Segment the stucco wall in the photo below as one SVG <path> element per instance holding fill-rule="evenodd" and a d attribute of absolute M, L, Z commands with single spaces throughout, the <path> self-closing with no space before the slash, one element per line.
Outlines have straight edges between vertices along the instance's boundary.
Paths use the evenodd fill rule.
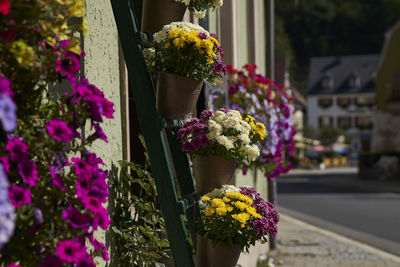
<path fill-rule="evenodd" d="M 114 103 L 114 119 L 106 119 L 102 126 L 104 131 L 108 137 L 109 143 L 98 140 L 91 149 L 102 158 L 107 165 L 108 171 L 111 167 L 112 163 L 117 164 L 117 161 L 123 158 L 121 120 L 120 78 L 118 38 L 117 31 L 111 5 L 109 0 L 86 0 L 86 17 L 88 24 L 88 28 L 87 35 L 84 39 L 84 48 L 86 55 L 84 64 L 85 68 L 85 74 L 89 81 L 102 90 L 107 98 Z M 97 233 L 96 237 L 104 242 L 105 234 L 103 231 Z M 97 266 L 105 266 L 105 262 L 97 262 Z"/>

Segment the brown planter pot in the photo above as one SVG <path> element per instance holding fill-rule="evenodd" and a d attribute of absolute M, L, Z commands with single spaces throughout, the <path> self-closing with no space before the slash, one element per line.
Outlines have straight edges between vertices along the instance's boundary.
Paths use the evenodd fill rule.
<path fill-rule="evenodd" d="M 157 92 L 156 105 L 159 116 L 169 119 L 182 120 L 192 117 L 193 112 L 195 111 L 196 105 L 203 83 L 202 81 L 193 80 L 185 77 L 166 73 L 158 73 L 157 80 Z"/>
<path fill-rule="evenodd" d="M 201 236 L 197 234 L 196 236 L 197 240 L 196 248 L 195 263 L 195 267 L 235 267 L 237 263 L 240 256 L 241 251 L 240 246 L 236 244 L 231 247 L 216 245 L 218 246 L 213 246 L 210 239 Z"/>
<path fill-rule="evenodd" d="M 194 172 L 194 176 L 196 181 L 196 185 L 197 191 L 199 195 L 203 195 L 212 191 L 217 188 L 221 188 L 225 184 L 234 184 L 234 173 L 236 168 L 238 164 L 235 160 L 227 160 L 219 156 L 212 156 L 204 157 L 196 156 L 193 162 Z"/>
<path fill-rule="evenodd" d="M 181 3 L 175 2 L 172 0 L 144 0 L 143 3 L 142 19 L 141 26 L 141 31 L 146 33 L 153 34 L 161 30 L 163 26 L 168 24 L 172 22 L 178 22 L 183 20 L 183 17 L 186 11 L 186 6 Z"/>

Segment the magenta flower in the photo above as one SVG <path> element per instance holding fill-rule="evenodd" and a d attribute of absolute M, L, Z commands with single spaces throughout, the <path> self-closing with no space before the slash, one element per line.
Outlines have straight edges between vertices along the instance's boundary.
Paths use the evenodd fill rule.
<path fill-rule="evenodd" d="M 51 136 L 55 140 L 64 142 L 69 143 L 74 136 L 73 132 L 63 120 L 58 119 L 54 119 L 50 121 L 49 121 L 46 126 L 47 131 Z"/>
<path fill-rule="evenodd" d="M 40 264 L 39 263 L 39 267 L 62 267 L 64 266 L 62 261 L 57 257 L 53 255 L 48 255 L 45 260 L 45 261 Z"/>
<path fill-rule="evenodd" d="M 27 151 L 28 153 L 29 148 L 21 138 L 17 137 L 12 137 L 14 138 L 9 139 L 5 147 L 6 150 L 10 152 L 10 155 L 11 161 L 16 162 L 17 162 L 26 157 Z"/>
<path fill-rule="evenodd" d="M 39 178 L 36 164 L 28 159 L 23 159 L 18 165 L 19 174 L 20 174 L 22 178 L 25 183 L 32 187 L 36 186 L 39 180 Z"/>
<path fill-rule="evenodd" d="M 12 97 L 14 96 L 14 92 L 11 90 L 10 89 L 11 83 L 8 79 L 4 77 L 0 74 L 0 94 L 4 94 L 10 96 L 8 97 Z"/>
<path fill-rule="evenodd" d="M 74 53 L 69 51 L 65 51 L 63 54 L 63 59 L 61 60 L 56 61 L 56 72 L 59 73 L 65 74 L 68 78 L 72 78 L 76 76 L 77 73 L 80 69 L 80 63 L 79 56 Z"/>
<path fill-rule="evenodd" d="M 59 241 L 55 249 L 55 255 L 59 257 L 59 259 L 68 263 L 78 263 L 85 254 L 85 250 L 86 248 L 81 246 L 78 242 L 69 240 L 64 240 L 66 241 Z"/>
<path fill-rule="evenodd" d="M 31 191 L 27 188 L 14 185 L 11 185 L 9 189 L 8 190 L 9 197 L 11 202 L 15 208 L 17 208 L 26 204 L 30 204 L 31 202 Z"/>
<path fill-rule="evenodd" d="M 4 165 L 3 166 L 4 171 L 7 173 L 11 172 L 10 171 L 10 169 L 9 158 L 7 157 L 0 157 L 0 164 Z"/>
<path fill-rule="evenodd" d="M 62 211 L 62 218 L 67 221 L 72 227 L 77 228 L 81 228 L 86 229 L 91 225 L 93 220 L 92 217 L 88 214 L 84 214 L 74 207 L 68 207 L 67 210 Z"/>
<path fill-rule="evenodd" d="M 54 166 L 50 166 L 50 174 L 52 178 L 52 179 L 51 183 L 59 188 L 64 191 L 68 189 L 64 184 L 63 179 L 63 177 L 56 172 Z"/>
<path fill-rule="evenodd" d="M 96 139 L 100 139 L 106 142 L 107 144 L 108 142 L 107 137 L 101 127 L 97 124 L 93 124 L 93 126 L 95 130 L 94 136 Z"/>
<path fill-rule="evenodd" d="M 11 263 L 7 266 L 10 267 L 22 267 L 22 266 L 15 263 Z"/>
<path fill-rule="evenodd" d="M 89 176 L 90 178 L 92 170 L 92 166 L 90 165 L 85 161 L 79 158 L 71 158 L 72 163 L 73 161 L 73 166 L 75 170 L 75 172 L 79 177 L 80 175 Z"/>

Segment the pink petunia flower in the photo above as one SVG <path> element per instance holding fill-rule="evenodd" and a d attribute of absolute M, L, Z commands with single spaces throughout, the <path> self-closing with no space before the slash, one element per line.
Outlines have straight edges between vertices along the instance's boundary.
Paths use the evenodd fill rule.
<path fill-rule="evenodd" d="M 47 131 L 51 136 L 55 140 L 64 142 L 69 143 L 74 136 L 74 135 L 73 131 L 69 128 L 65 121 L 58 119 L 53 119 L 48 122 L 46 126 Z"/>
<path fill-rule="evenodd" d="M 16 209 L 17 208 L 26 204 L 30 204 L 32 200 L 31 199 L 31 191 L 27 188 L 14 185 L 11 185 L 8 191 L 10 201 L 13 205 Z"/>
<path fill-rule="evenodd" d="M 59 241 L 55 249 L 55 255 L 59 257 L 59 259 L 68 263 L 77 263 L 84 257 L 86 248 L 81 246 L 78 242 L 69 240 L 65 240 L 63 241 Z"/>
<path fill-rule="evenodd" d="M 10 152 L 10 157 L 11 161 L 16 162 L 17 162 L 26 157 L 27 151 L 28 153 L 29 148 L 25 143 L 22 138 L 16 137 L 12 137 L 14 138 L 9 139 L 5 147 L 6 150 Z"/>
<path fill-rule="evenodd" d="M 20 174 L 22 178 L 25 183 L 32 187 L 36 186 L 39 180 L 38 172 L 37 169 L 37 165 L 33 162 L 26 158 L 25 157 L 18 165 L 19 174 Z"/>

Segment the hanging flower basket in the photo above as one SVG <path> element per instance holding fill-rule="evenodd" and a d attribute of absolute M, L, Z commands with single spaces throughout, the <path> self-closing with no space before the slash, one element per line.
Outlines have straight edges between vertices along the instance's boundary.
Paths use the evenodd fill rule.
<path fill-rule="evenodd" d="M 201 26 L 185 22 L 175 22 L 166 25 L 159 31 L 153 35 L 154 38 L 153 47 L 147 48 L 143 50 L 143 55 L 148 68 L 151 72 L 158 73 L 157 96 L 157 109 L 160 116 L 170 119 L 186 119 L 187 115 L 191 115 L 195 108 L 202 85 L 203 79 L 213 83 L 215 78 L 221 78 L 226 71 L 226 66 L 220 58 L 223 53 L 222 49 L 216 36 L 203 29 Z"/>
<path fill-rule="evenodd" d="M 169 119 L 183 120 L 192 117 L 192 114 L 195 110 L 197 101 L 202 88 L 203 82 L 177 75 L 162 72 L 157 75 L 157 92 L 156 105 L 158 113 L 161 117 Z"/>
<path fill-rule="evenodd" d="M 172 22 L 182 21 L 187 8 L 183 3 L 180 3 L 173 0 L 144 0 L 143 3 L 142 19 L 141 24 L 141 31 L 146 33 L 153 34 L 158 31 L 162 29 L 163 26 Z"/>
<path fill-rule="evenodd" d="M 197 192 L 201 195 L 205 194 L 210 192 L 216 188 L 221 188 L 225 184 L 234 184 L 234 173 L 237 167 L 237 161 L 233 159 L 227 160 L 220 156 L 208 156 L 206 157 L 196 156 L 193 161 L 194 171 L 194 175 L 196 183 Z"/>
<path fill-rule="evenodd" d="M 203 195 L 199 203 L 199 220 L 197 220 L 197 231 L 196 255 L 195 259 L 197 267 L 236 266 L 241 251 L 248 251 L 250 247 L 258 241 L 266 242 L 268 235 L 275 236 L 277 232 L 277 225 L 279 217 L 272 204 L 262 199 L 255 189 L 250 187 L 237 187 L 230 185 L 224 185 L 221 189 L 216 189 L 209 193 Z"/>
<path fill-rule="evenodd" d="M 217 244 L 213 245 L 211 240 L 202 236 L 197 234 L 196 237 L 196 248 L 195 267 L 218 267 L 222 266 L 227 267 L 235 267 L 237 263 L 241 253 L 241 249 L 238 244 L 234 244 L 231 246 Z"/>

